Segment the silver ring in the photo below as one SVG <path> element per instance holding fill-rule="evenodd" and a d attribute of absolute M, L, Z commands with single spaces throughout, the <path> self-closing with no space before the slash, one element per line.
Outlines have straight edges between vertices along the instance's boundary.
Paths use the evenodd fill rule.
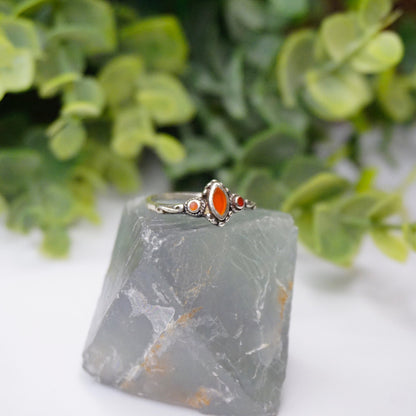
<path fill-rule="evenodd" d="M 213 225 L 223 226 L 228 222 L 233 213 L 238 212 L 244 209 L 256 209 L 255 202 L 245 199 L 239 195 L 231 192 L 220 182 L 216 180 L 212 180 L 207 184 L 202 192 L 172 192 L 148 196 L 147 201 L 146 200 L 148 209 L 164 214 L 186 214 L 195 217 L 206 217 Z"/>

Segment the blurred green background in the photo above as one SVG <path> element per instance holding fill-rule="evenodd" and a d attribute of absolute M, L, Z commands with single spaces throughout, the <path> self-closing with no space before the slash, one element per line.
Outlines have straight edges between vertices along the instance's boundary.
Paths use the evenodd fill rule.
<path fill-rule="evenodd" d="M 108 184 L 123 193 L 133 193 L 140 189 L 140 166 L 157 155 L 176 189 L 199 189 L 214 176 L 262 207 L 290 212 L 299 227 L 300 239 L 313 253 L 343 267 L 351 265 L 365 235 L 369 234 L 381 251 L 399 261 L 405 261 L 410 249 L 416 249 L 416 227 L 403 204 L 403 194 L 416 174 L 410 175 L 396 191 L 375 189 L 376 170 L 362 164 L 363 134 L 376 128 L 382 138 L 379 151 L 393 164 L 389 150 L 396 124 L 411 126 L 416 117 L 416 5 L 413 1 L 369 0 L 332 1 L 318 0 L 164 0 L 154 1 L 54 0 L 0 0 L 0 209 L 9 228 L 25 233 L 37 227 L 44 232 L 42 252 L 54 257 L 66 257 L 70 248 L 68 228 L 81 218 L 99 222 L 94 199 Z M 357 180 L 351 181 L 337 173 L 337 164 L 347 161 L 354 167 Z M 333 143 L 333 126 L 348 125 L 348 136 L 340 143 Z M 330 149 L 322 156 L 321 148 Z"/>

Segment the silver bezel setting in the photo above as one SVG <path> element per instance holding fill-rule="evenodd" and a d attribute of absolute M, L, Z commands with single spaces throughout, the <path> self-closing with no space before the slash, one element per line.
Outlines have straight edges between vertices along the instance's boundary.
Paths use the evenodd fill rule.
<path fill-rule="evenodd" d="M 200 198 L 191 198 L 184 203 L 184 210 L 187 214 L 192 216 L 199 217 L 203 216 L 206 208 L 206 202 L 204 199 Z M 194 202 L 194 201 L 198 203 L 199 207 L 197 211 L 191 211 L 189 207 L 190 203 Z"/>
<path fill-rule="evenodd" d="M 246 200 L 238 194 L 232 194 L 231 198 L 232 208 L 234 212 L 237 212 L 243 210 L 246 206 Z M 240 198 L 243 199 L 244 203 L 242 206 L 238 205 L 238 201 Z"/>
<path fill-rule="evenodd" d="M 231 204 L 230 195 L 230 190 L 220 182 L 216 180 L 211 180 L 206 186 L 203 191 L 202 196 L 206 199 L 207 203 L 207 207 L 205 211 L 205 217 L 213 224 L 220 226 L 224 226 L 229 220 L 233 212 L 230 208 Z M 224 214 L 221 216 L 215 208 L 213 200 L 214 193 L 217 188 L 223 191 L 226 197 L 227 201 L 227 205 Z"/>

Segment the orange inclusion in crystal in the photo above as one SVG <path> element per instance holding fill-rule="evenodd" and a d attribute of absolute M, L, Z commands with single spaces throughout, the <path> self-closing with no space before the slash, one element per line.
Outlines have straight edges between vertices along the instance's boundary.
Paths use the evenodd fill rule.
<path fill-rule="evenodd" d="M 192 201 L 189 205 L 189 210 L 192 212 L 194 212 L 198 210 L 199 206 L 199 205 L 196 201 Z"/>
<path fill-rule="evenodd" d="M 225 194 L 221 189 L 217 187 L 214 192 L 213 197 L 213 204 L 215 209 L 221 216 L 225 213 L 227 205 L 227 198 Z"/>

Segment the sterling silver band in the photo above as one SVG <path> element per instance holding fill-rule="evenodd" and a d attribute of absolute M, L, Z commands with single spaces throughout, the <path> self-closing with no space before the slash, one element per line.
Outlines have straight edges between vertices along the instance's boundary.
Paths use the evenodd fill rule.
<path fill-rule="evenodd" d="M 190 199 L 201 198 L 203 193 L 191 192 L 166 192 L 168 193 L 163 193 L 149 196 L 147 199 L 147 207 L 151 210 L 158 212 L 156 213 L 171 214 L 180 214 L 185 213 L 185 204 L 176 202 L 174 203 L 168 201 L 186 201 Z"/>
<path fill-rule="evenodd" d="M 225 225 L 229 220 L 232 214 L 240 211 L 244 209 L 256 209 L 255 202 L 242 198 L 240 195 L 232 193 L 221 182 L 213 180 L 207 184 L 202 192 L 170 192 L 149 196 L 147 199 L 147 208 L 161 214 L 185 214 L 196 217 L 205 217 L 212 223 L 219 226 Z"/>

